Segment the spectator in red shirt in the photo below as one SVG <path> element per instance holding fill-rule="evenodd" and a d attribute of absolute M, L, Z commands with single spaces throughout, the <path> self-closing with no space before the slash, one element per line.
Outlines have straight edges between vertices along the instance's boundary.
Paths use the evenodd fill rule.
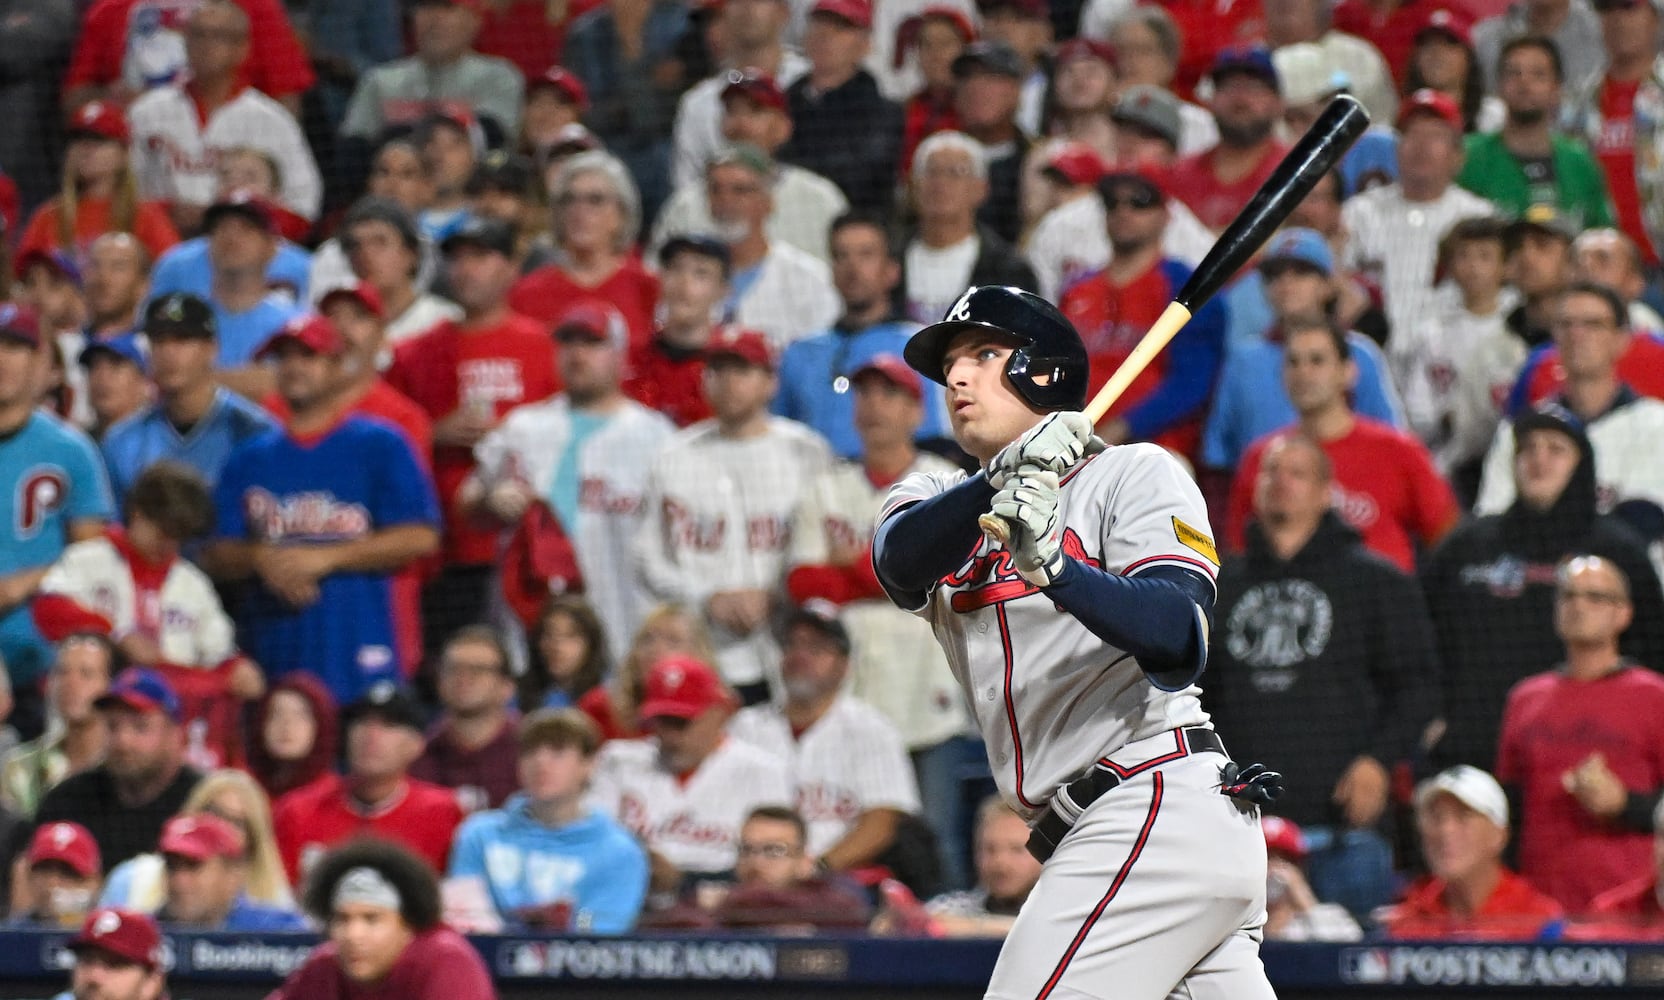
<path fill-rule="evenodd" d="M 327 929 L 327 937 L 267 1000 L 495 1000 L 496 994 L 489 972 L 472 944 L 442 923 L 438 877 L 422 859 L 386 841 L 362 840 L 324 856 L 306 890 L 304 904 L 308 913 Z"/>
<path fill-rule="evenodd" d="M 681 428 L 713 415 L 703 392 L 704 350 L 716 328 L 729 292 L 731 257 L 727 244 L 709 235 L 687 235 L 670 238 L 660 252 L 661 319 L 650 341 L 632 351 L 622 386 L 625 395 L 666 415 Z"/>
<path fill-rule="evenodd" d="M 136 183 L 129 159 L 130 133 L 123 113 L 114 105 L 96 101 L 81 107 L 68 121 L 63 167 L 62 193 L 36 208 L 18 243 L 16 260 L 23 260 L 55 250 L 67 251 L 80 266 L 85 264 L 91 243 L 103 234 L 114 231 L 133 233 L 153 260 L 180 240 L 162 203 L 139 200 Z"/>
<path fill-rule="evenodd" d="M 295 671 L 275 681 L 255 708 L 249 727 L 248 770 L 274 801 L 285 794 L 321 778 L 334 767 L 338 737 L 338 709 L 326 685 L 305 671 Z"/>
<path fill-rule="evenodd" d="M 452 791 L 409 777 L 409 769 L 423 751 L 422 720 L 413 701 L 389 682 L 377 685 L 344 712 L 347 766 L 346 775 L 329 774 L 280 798 L 274 808 L 273 823 L 284 868 L 292 883 L 299 884 L 327 850 L 358 836 L 378 837 L 404 845 L 437 871 L 445 870 L 453 833 L 463 816 Z"/>
<path fill-rule="evenodd" d="M 1642 222 L 1642 203 L 1637 183 L 1635 97 L 1641 84 L 1664 68 L 1659 49 L 1661 13 L 1651 0 L 1597 0 L 1592 4 L 1599 15 L 1606 65 L 1604 73 L 1589 80 L 1569 95 L 1565 106 L 1574 109 L 1583 135 L 1603 169 L 1619 227 L 1637 244 L 1648 266 L 1656 268 L 1661 260 Z"/>
<path fill-rule="evenodd" d="M 1399 84 L 1403 83 L 1420 28 L 1426 23 L 1429 9 L 1436 0 L 1341 0 L 1333 8 L 1332 23 L 1336 30 L 1367 39 L 1377 48 Z M 1414 88 L 1407 88 L 1403 92 L 1410 93 Z"/>
<path fill-rule="evenodd" d="M 1661 800 L 1653 815 L 1653 868 L 1647 875 L 1598 895 L 1590 904 L 1587 922 L 1575 930 L 1575 936 L 1599 940 L 1664 940 L 1664 800 Z"/>
<path fill-rule="evenodd" d="M 1503 865 L 1501 860 L 1509 835 L 1507 798 L 1501 786 L 1488 773 L 1467 765 L 1457 765 L 1420 784 L 1415 797 L 1417 828 L 1429 874 L 1411 886 L 1404 900 L 1392 908 L 1382 924 L 1390 937 L 1401 939 L 1428 938 L 1455 938 L 1500 940 L 1529 940 L 1541 937 L 1561 915 L 1560 906 Z"/>
<path fill-rule="evenodd" d="M 1455 526 L 1461 514 L 1450 485 L 1435 469 L 1425 446 L 1406 433 L 1353 412 L 1348 395 L 1358 376 L 1347 337 L 1326 320 L 1307 320 L 1285 327 L 1283 383 L 1297 414 L 1297 429 L 1320 443 L 1334 467 L 1333 502 L 1339 516 L 1362 535 L 1365 545 L 1407 572 L 1414 572 L 1417 547 L 1431 548 Z M 1226 542 L 1233 551 L 1241 551 L 1259 465 L 1270 443 L 1292 432 L 1290 427 L 1258 439 L 1246 452 L 1231 487 L 1226 523 Z"/>
<path fill-rule="evenodd" d="M 1519 790 L 1521 804 L 1520 871 L 1572 913 L 1583 912 L 1597 895 L 1637 878 L 1648 867 L 1653 813 L 1664 779 L 1664 678 L 1620 655 L 1619 640 L 1634 616 L 1629 582 L 1616 564 L 1595 555 L 1567 560 L 1556 573 L 1555 628 L 1566 648 L 1566 660 L 1553 670 L 1525 678 L 1510 691 L 1503 716 L 1496 768 L 1499 780 Z"/>
<path fill-rule="evenodd" d="M 457 803 L 465 814 L 488 808 L 497 808 L 518 789 L 516 715 L 510 708 L 516 690 L 508 653 L 498 633 L 487 625 L 466 626 L 453 634 L 441 652 L 438 663 L 438 697 L 444 711 L 430 730 L 425 750 L 410 770 L 413 777 L 453 790 Z"/>
<path fill-rule="evenodd" d="M 1205 225 L 1217 232 L 1230 223 L 1280 162 L 1287 148 L 1275 136 L 1275 127 L 1283 112 L 1278 76 L 1269 52 L 1262 47 L 1238 47 L 1221 51 L 1209 75 L 1215 89 L 1210 105 L 1219 133 L 1219 143 L 1214 148 L 1181 160 L 1174 168 L 1171 188 L 1176 197 L 1185 202 Z"/>
<path fill-rule="evenodd" d="M 514 233 L 500 223 L 475 218 L 442 244 L 451 291 L 465 313 L 461 321 L 443 321 L 424 335 L 399 345 L 387 377 L 390 385 L 412 399 L 433 421 L 435 481 L 445 516 L 445 567 L 423 592 L 424 648 L 437 648 L 449 626 L 482 620 L 497 551 L 497 534 L 468 520 L 455 502 L 457 489 L 474 467 L 472 447 L 516 405 L 546 398 L 560 388 L 545 327 L 509 307 L 509 290 L 515 280 Z"/>
<path fill-rule="evenodd" d="M 640 194 L 623 164 L 609 153 L 593 151 L 575 155 L 564 162 L 550 190 L 553 218 L 552 234 L 559 262 L 539 268 L 515 284 L 509 299 L 510 308 L 550 325 L 580 299 L 596 299 L 616 307 L 629 324 L 632 345 L 644 343 L 650 335 L 660 285 L 632 251 L 642 223 Z"/>
<path fill-rule="evenodd" d="M 94 100 L 108 100 L 121 107 L 149 88 L 177 82 L 184 69 L 184 38 L 191 15 L 204 3 L 231 2 L 224 0 L 99 0 L 88 9 L 63 85 L 63 105 L 72 110 Z M 242 70 L 245 83 L 271 96 L 299 117 L 302 95 L 316 79 L 280 0 L 234 0 L 248 15 L 251 37 L 258 40 Z"/>

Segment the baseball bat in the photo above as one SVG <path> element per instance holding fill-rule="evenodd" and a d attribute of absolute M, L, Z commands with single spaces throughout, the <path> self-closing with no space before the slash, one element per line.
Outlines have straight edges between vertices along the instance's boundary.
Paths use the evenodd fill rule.
<path fill-rule="evenodd" d="M 1368 127 L 1370 118 L 1358 99 L 1344 93 L 1333 98 L 1322 113 L 1223 232 L 1174 299 L 1083 411 L 1096 426 L 1115 402 L 1194 315 L 1248 261 Z M 1003 521 L 986 514 L 978 522 L 992 539 L 1003 544 L 1009 540 Z"/>

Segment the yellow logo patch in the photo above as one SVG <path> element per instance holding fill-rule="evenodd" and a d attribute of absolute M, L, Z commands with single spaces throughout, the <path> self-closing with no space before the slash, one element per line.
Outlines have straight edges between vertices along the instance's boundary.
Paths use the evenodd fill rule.
<path fill-rule="evenodd" d="M 1180 543 L 1204 556 L 1215 565 L 1219 565 L 1219 559 L 1213 538 L 1192 527 L 1175 516 L 1171 518 L 1176 538 Z"/>

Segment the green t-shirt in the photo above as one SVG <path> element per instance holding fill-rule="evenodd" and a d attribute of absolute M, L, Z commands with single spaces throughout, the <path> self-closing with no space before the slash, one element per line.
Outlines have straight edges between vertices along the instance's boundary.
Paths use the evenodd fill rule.
<path fill-rule="evenodd" d="M 1485 197 L 1511 216 L 1520 216 L 1533 204 L 1551 203 L 1579 229 L 1615 226 L 1615 220 L 1602 167 L 1582 142 L 1562 136 L 1552 136 L 1552 156 L 1537 164 L 1521 161 L 1505 148 L 1500 134 L 1472 134 L 1466 139 L 1466 161 L 1456 183 L 1476 194 Z"/>

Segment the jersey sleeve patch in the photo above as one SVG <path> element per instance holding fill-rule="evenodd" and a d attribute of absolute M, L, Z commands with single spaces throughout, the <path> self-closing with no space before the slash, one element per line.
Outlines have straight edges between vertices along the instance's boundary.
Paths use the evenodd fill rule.
<path fill-rule="evenodd" d="M 1172 516 L 1171 520 L 1176 539 L 1183 545 L 1202 555 L 1217 567 L 1220 562 L 1214 541 L 1209 535 L 1192 527 L 1177 516 Z"/>

